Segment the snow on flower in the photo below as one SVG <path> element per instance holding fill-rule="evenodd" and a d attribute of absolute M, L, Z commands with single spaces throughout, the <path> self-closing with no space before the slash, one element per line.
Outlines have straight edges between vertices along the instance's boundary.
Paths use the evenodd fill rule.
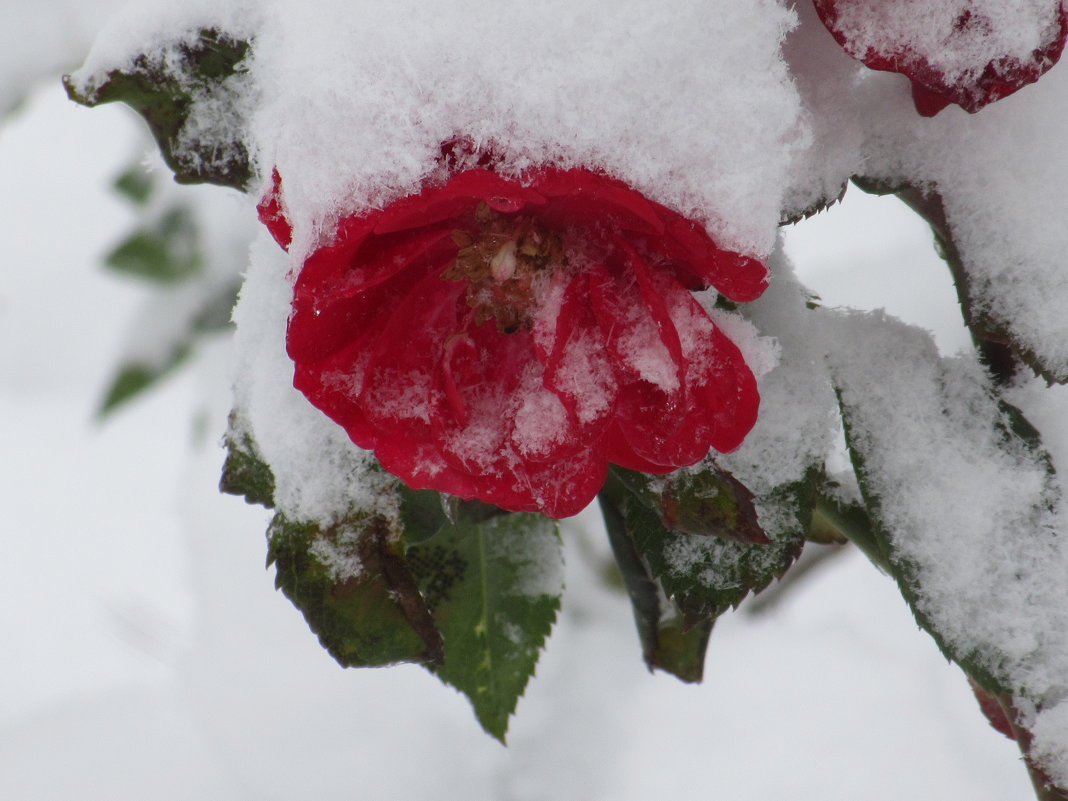
<path fill-rule="evenodd" d="M 872 69 L 902 73 L 910 79 L 916 108 L 923 116 L 933 116 L 952 102 L 973 113 L 1037 80 L 1059 60 L 1068 36 L 1068 10 L 1062 0 L 940 0 L 936 2 L 917 2 L 913 0 L 813 0 L 822 22 L 848 53 Z"/>
<path fill-rule="evenodd" d="M 307 257 L 296 279 L 286 347 L 295 364 L 294 385 L 364 448 L 373 450 L 384 467 L 414 488 L 429 488 L 518 510 L 563 517 L 578 513 L 600 491 L 609 463 L 660 474 L 700 461 L 712 447 L 725 453 L 738 447 L 755 422 L 759 400 L 754 376 L 735 344 L 724 335 L 690 293 L 711 286 L 735 301 L 752 301 L 766 288 L 766 267 L 759 261 L 718 247 L 699 225 L 641 195 L 620 181 L 583 169 L 539 168 L 519 178 L 505 178 L 484 161 L 466 169 L 447 168 L 447 176 L 384 208 L 343 218 L 332 241 Z M 291 239 L 279 176 L 260 206 L 261 218 L 283 248 Z"/>

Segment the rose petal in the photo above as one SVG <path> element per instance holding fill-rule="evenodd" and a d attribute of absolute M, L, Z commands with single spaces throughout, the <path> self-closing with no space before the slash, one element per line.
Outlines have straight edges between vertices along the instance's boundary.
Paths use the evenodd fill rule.
<path fill-rule="evenodd" d="M 544 170 L 536 174 L 535 183 L 540 193 L 552 201 L 541 213 L 549 223 L 564 226 L 577 226 L 602 227 L 658 235 L 664 232 L 664 225 L 654 204 L 622 182 L 582 169 L 566 170 Z"/>
<path fill-rule="evenodd" d="M 275 240 L 284 250 L 288 250 L 292 237 L 292 227 L 283 207 L 281 184 L 281 176 L 276 168 L 272 173 L 272 180 L 270 188 L 257 206 L 258 216 L 260 220 L 267 228 Z"/>
<path fill-rule="evenodd" d="M 490 171 L 476 169 L 459 174 L 443 186 L 426 189 L 416 195 L 398 200 L 376 215 L 374 232 L 378 234 L 391 233 L 436 224 L 470 210 L 480 202 L 486 202 L 490 207 L 502 212 L 515 213 L 529 205 L 542 205 L 546 200 L 539 192 L 503 178 Z"/>

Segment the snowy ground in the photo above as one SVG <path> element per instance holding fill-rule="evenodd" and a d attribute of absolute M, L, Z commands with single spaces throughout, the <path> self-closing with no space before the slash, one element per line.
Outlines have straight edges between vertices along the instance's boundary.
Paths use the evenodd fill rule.
<path fill-rule="evenodd" d="M 507 751 L 480 732 L 464 699 L 418 668 L 344 672 L 323 651 L 263 568 L 265 512 L 215 491 L 222 454 L 217 444 L 227 406 L 227 342 L 206 347 L 186 370 L 102 425 L 92 416 L 142 288 L 101 272 L 98 258 L 130 221 L 128 210 L 105 189 L 139 143 L 133 118 L 120 108 L 82 109 L 67 102 L 58 86 L 48 85 L 0 128 L 0 240 L 5 244 L 0 289 L 0 475 L 6 579 L 0 583 L 0 796 L 13 799 L 200 799 L 272 801 L 276 799 L 676 799 L 700 798 L 897 801 L 912 798 L 1012 801 L 1032 795 L 1014 745 L 986 726 L 958 669 L 945 663 L 928 637 L 918 630 L 892 583 L 856 553 L 842 555 L 769 612 L 726 616 L 713 634 L 704 686 L 692 687 L 644 670 L 625 598 L 598 585 L 590 572 L 605 549 L 576 523 L 568 525 L 569 573 L 564 613 L 513 724 Z M 844 205 L 788 231 L 787 245 L 804 279 L 830 304 L 878 305 L 935 331 L 941 348 L 951 352 L 966 341 L 945 270 L 932 254 L 928 230 L 892 199 L 873 200 L 853 191 Z"/>

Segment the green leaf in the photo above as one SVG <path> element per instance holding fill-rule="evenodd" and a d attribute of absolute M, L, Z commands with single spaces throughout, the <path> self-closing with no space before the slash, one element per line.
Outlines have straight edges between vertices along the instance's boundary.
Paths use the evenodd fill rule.
<path fill-rule="evenodd" d="M 775 534 L 764 543 L 740 542 L 736 532 L 732 538 L 685 533 L 667 528 L 655 508 L 664 504 L 660 500 L 653 508 L 638 494 L 622 495 L 616 490 L 617 504 L 626 519 L 627 529 L 639 554 L 667 593 L 678 605 L 689 625 L 706 618 L 713 618 L 736 606 L 751 592 L 759 592 L 774 579 L 782 576 L 800 554 L 811 508 L 804 484 L 779 490 L 780 498 L 770 499 L 781 503 L 784 497 L 798 516 L 797 524 Z M 737 514 L 738 523 L 747 527 L 757 523 L 745 515 Z M 717 514 L 717 521 L 722 522 L 724 516 Z"/>
<path fill-rule="evenodd" d="M 144 340 L 159 342 L 160 356 L 152 360 L 140 356 L 129 358 L 122 364 L 109 385 L 97 413 L 100 418 L 105 417 L 167 376 L 184 363 L 203 334 L 227 328 L 231 325 L 230 311 L 236 299 L 237 284 L 230 284 L 211 287 L 186 285 L 161 291 L 150 298 L 149 313 L 143 313 L 136 327 L 127 337 L 133 342 L 138 343 Z M 168 314 L 153 314 L 156 308 L 167 308 Z M 184 306 L 182 313 L 174 313 L 174 306 Z"/>
<path fill-rule="evenodd" d="M 164 159 L 179 183 L 211 183 L 244 189 L 252 179 L 252 169 L 240 129 L 244 122 L 236 118 L 235 106 L 226 96 L 234 90 L 233 83 L 244 71 L 243 62 L 249 52 L 249 43 L 214 29 L 203 29 L 191 38 L 174 42 L 159 51 L 136 56 L 128 68 L 110 70 L 103 78 L 86 84 L 65 75 L 64 84 L 71 99 L 88 107 L 118 101 L 125 102 L 144 118 L 160 148 Z M 187 131 L 187 122 L 194 116 L 198 117 L 195 131 Z M 204 109 L 225 109 L 210 115 L 198 114 Z"/>
<path fill-rule="evenodd" d="M 236 413 L 231 412 L 225 443 L 227 454 L 223 467 L 219 487 L 221 492 L 244 497 L 247 503 L 262 505 L 267 508 L 274 508 L 275 479 L 271 468 L 261 457 L 251 436 L 238 425 Z"/>
<path fill-rule="evenodd" d="M 445 524 L 434 538 L 408 549 L 408 562 L 444 641 L 444 662 L 430 667 L 442 680 L 467 695 L 484 730 L 504 743 L 509 718 L 535 669 L 537 659 L 558 613 L 562 588 L 562 563 L 560 539 L 555 522 L 540 515 L 522 513 L 493 516 L 479 521 L 466 514 L 461 505 L 454 523 Z"/>
<path fill-rule="evenodd" d="M 722 537 L 744 543 L 768 544 L 770 540 L 760 526 L 751 492 L 727 472 L 711 467 L 704 470 L 691 472 L 681 471 L 665 476 L 652 476 L 616 467 L 615 474 L 646 506 L 655 511 L 664 527 L 680 533 Z"/>
<path fill-rule="evenodd" d="M 172 348 L 165 359 L 155 365 L 145 362 L 130 362 L 121 366 L 109 385 L 97 413 L 101 419 L 149 388 L 171 372 L 187 358 L 191 350 L 190 343 L 179 343 Z"/>
<path fill-rule="evenodd" d="M 443 655 L 442 640 L 402 556 L 402 535 L 384 517 L 357 514 L 326 527 L 310 522 L 292 522 L 279 513 L 270 524 L 268 563 L 277 566 L 276 584 L 302 613 L 323 646 L 343 667 L 384 666 L 403 662 L 440 663 Z"/>
<path fill-rule="evenodd" d="M 809 536 L 810 541 L 825 543 L 837 541 L 843 538 L 858 546 L 871 562 L 889 575 L 891 569 L 885 541 L 877 535 L 870 516 L 866 508 L 858 504 L 847 503 L 828 494 L 820 494 L 817 500 Z"/>
<path fill-rule="evenodd" d="M 196 225 L 190 210 L 177 206 L 165 213 L 161 218 L 150 225 L 137 230 L 108 254 L 105 258 L 106 265 L 119 272 L 165 284 L 177 283 L 196 275 L 203 266 Z"/>
<path fill-rule="evenodd" d="M 753 592 L 759 592 L 775 578 L 781 577 L 799 555 L 811 520 L 815 473 L 805 481 L 778 490 L 760 501 L 777 511 L 790 509 L 795 521 L 768 536 L 760 528 L 751 494 L 729 474 L 716 468 L 662 479 L 613 468 L 599 497 L 612 547 L 633 607 L 644 656 L 649 667 L 665 670 L 685 681 L 701 681 L 705 652 L 714 619 Z M 682 520 L 691 533 L 671 529 L 667 524 Z"/>
<path fill-rule="evenodd" d="M 623 508 L 626 503 L 626 496 L 621 487 L 610 479 L 610 484 L 598 496 L 611 546 L 626 590 L 630 599 L 645 661 L 650 670 L 661 669 L 686 682 L 700 682 L 703 676 L 704 659 L 714 619 L 709 616 L 687 624 L 677 604 L 668 597 L 661 584 L 652 574 L 635 546 Z"/>
<path fill-rule="evenodd" d="M 132 165 L 122 172 L 113 182 L 113 186 L 116 191 L 136 206 L 142 207 L 146 205 L 153 189 L 153 182 L 151 176 L 140 163 Z"/>

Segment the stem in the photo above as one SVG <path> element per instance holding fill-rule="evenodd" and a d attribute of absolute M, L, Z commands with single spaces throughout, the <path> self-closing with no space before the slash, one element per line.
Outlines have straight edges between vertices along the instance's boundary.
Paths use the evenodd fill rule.
<path fill-rule="evenodd" d="M 1003 712 L 1023 755 L 1024 761 L 1035 792 L 1037 801 L 1068 801 L 1068 793 L 1054 786 L 1047 774 L 1034 764 L 1029 755 L 1031 749 L 1032 735 L 1027 729 L 1017 724 L 1017 712 L 1011 696 L 1006 693 L 995 697 Z"/>
<path fill-rule="evenodd" d="M 934 191 L 925 192 L 913 187 L 906 187 L 896 193 L 899 198 L 927 222 L 935 235 L 939 254 L 948 265 L 956 289 L 964 320 L 980 357 L 999 386 L 1006 386 L 1011 382 L 1020 365 L 1020 360 L 1008 343 L 1009 339 L 980 314 L 975 311 L 969 280 L 962 256 L 953 239 L 944 204 L 940 195 Z"/>

